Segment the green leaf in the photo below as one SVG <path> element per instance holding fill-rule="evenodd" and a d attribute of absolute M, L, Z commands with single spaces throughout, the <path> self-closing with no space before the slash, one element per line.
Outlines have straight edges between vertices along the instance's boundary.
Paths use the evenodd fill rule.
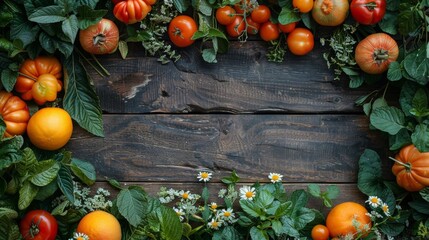
<path fill-rule="evenodd" d="M 278 17 L 279 23 L 282 24 L 289 24 L 287 23 L 297 22 L 301 20 L 301 18 L 299 14 L 291 9 L 287 7 L 283 7 Z"/>
<path fill-rule="evenodd" d="M 412 141 L 413 143 L 419 151 L 424 152 L 429 152 L 429 130 L 428 125 L 424 124 L 420 124 L 416 126 L 414 131 L 411 136 Z"/>
<path fill-rule="evenodd" d="M 252 240 L 269 240 L 269 236 L 268 236 L 267 232 L 254 226 L 250 229 L 250 236 Z"/>
<path fill-rule="evenodd" d="M 86 71 L 83 67 L 77 56 L 72 55 L 64 61 L 65 96 L 63 102 L 64 108 L 81 127 L 93 134 L 100 137 L 104 136 L 102 112 L 98 97 L 93 87 L 90 83 L 89 77 Z"/>
<path fill-rule="evenodd" d="M 308 185 L 307 188 L 308 193 L 314 197 L 320 197 L 321 195 L 321 190 L 319 185 L 317 184 L 312 184 L 312 183 Z"/>
<path fill-rule="evenodd" d="M 330 199 L 336 199 L 340 194 L 340 188 L 339 190 L 338 186 L 332 185 L 330 186 L 328 186 L 326 190 L 326 197 Z"/>
<path fill-rule="evenodd" d="M 299 209 L 303 208 L 308 202 L 308 193 L 301 189 L 293 191 L 291 196 L 291 200 L 293 203 L 293 214 L 294 214 L 299 211 Z"/>
<path fill-rule="evenodd" d="M 397 29 L 396 27 L 398 22 L 397 21 L 398 18 L 397 17 L 396 13 L 390 12 L 391 11 L 386 11 L 385 15 L 382 20 L 378 24 L 382 31 L 387 33 L 391 35 L 396 35 L 397 33 Z"/>
<path fill-rule="evenodd" d="M 11 220 L 11 219 L 15 219 L 18 218 L 18 212 L 12 209 L 4 207 L 0 207 L 0 218 L 5 217 L 6 217 Z"/>
<path fill-rule="evenodd" d="M 204 60 L 205 61 L 209 63 L 217 63 L 216 56 L 217 53 L 216 53 L 215 49 L 210 48 L 208 49 L 204 49 L 202 52 L 202 56 Z"/>
<path fill-rule="evenodd" d="M 197 2 L 197 6 L 195 6 L 195 10 L 196 9 L 204 15 L 207 16 L 211 16 L 212 14 L 212 8 L 208 2 L 206 1 L 208 0 L 199 0 L 195 2 Z"/>
<path fill-rule="evenodd" d="M 174 5 L 177 10 L 181 13 L 185 12 L 191 4 L 190 5 L 190 0 L 173 0 Z"/>
<path fill-rule="evenodd" d="M 294 225 L 295 225 L 293 220 L 288 216 L 283 216 L 281 219 L 281 221 L 283 225 L 283 233 L 288 235 L 292 237 L 299 238 L 300 235 L 297 229 L 295 229 Z"/>
<path fill-rule="evenodd" d="M 129 49 L 126 41 L 120 40 L 119 43 L 118 48 L 121 55 L 122 59 L 126 59 L 127 55 L 128 55 Z"/>
<path fill-rule="evenodd" d="M 70 167 L 72 171 L 81 181 L 87 185 L 91 185 L 95 183 L 96 178 L 96 174 L 94 166 L 90 163 L 79 159 L 73 158 Z"/>
<path fill-rule="evenodd" d="M 387 77 L 390 81 L 398 81 L 402 79 L 402 72 L 400 63 L 399 63 L 395 61 L 390 63 L 388 68 Z"/>
<path fill-rule="evenodd" d="M 230 184 L 236 184 L 240 179 L 238 175 L 237 175 L 235 170 L 233 170 L 230 177 L 225 177 L 221 179 L 222 182 L 229 185 Z"/>
<path fill-rule="evenodd" d="M 62 30 L 64 34 L 68 37 L 71 43 L 74 43 L 78 32 L 78 20 L 76 16 L 77 15 L 70 15 L 69 17 L 62 22 Z"/>
<path fill-rule="evenodd" d="M 422 198 L 423 199 L 427 202 L 429 203 L 429 187 L 425 187 L 425 188 L 419 191 L 419 193 Z"/>
<path fill-rule="evenodd" d="M 140 189 L 136 188 L 130 188 L 126 189 L 122 189 L 119 193 L 117 197 L 117 203 L 118 209 L 120 213 L 131 225 L 135 227 L 139 225 L 143 219 L 143 214 L 147 204 L 145 192 Z"/>
<path fill-rule="evenodd" d="M 385 107 L 389 105 L 388 104 L 385 98 L 383 97 L 379 97 L 381 98 L 377 98 L 376 101 L 375 99 L 372 105 L 372 109 L 376 109 L 381 107 Z"/>
<path fill-rule="evenodd" d="M 261 190 L 263 191 L 259 191 L 257 195 L 256 194 L 255 204 L 261 208 L 265 208 L 269 206 L 274 200 L 274 196 L 269 192 L 265 190 Z"/>
<path fill-rule="evenodd" d="M 220 38 L 228 40 L 226 39 L 228 39 L 226 35 L 220 30 L 216 28 L 210 27 L 212 28 L 209 28 L 208 36 L 212 38 Z"/>
<path fill-rule="evenodd" d="M 158 208 L 156 212 L 160 223 L 161 229 L 161 239 L 168 240 L 179 240 L 181 239 L 183 230 L 182 225 L 176 213 L 172 208 L 161 205 L 160 208 Z"/>
<path fill-rule="evenodd" d="M 400 104 L 403 111 L 406 116 L 412 116 L 411 111 L 411 109 L 413 109 L 412 103 L 415 95 L 418 90 L 421 86 L 413 82 L 409 81 L 406 81 L 402 86 L 399 99 Z"/>
<path fill-rule="evenodd" d="M 20 149 L 22 146 L 24 142 L 22 136 L 17 136 L 8 139 L 4 139 L 0 141 L 0 170 L 2 170 L 9 167 L 13 164 L 19 163 L 23 158 L 23 154 L 21 150 Z M 3 120 L 2 119 L 0 115 L 0 121 L 1 125 L 5 127 Z"/>
<path fill-rule="evenodd" d="M 79 6 L 77 9 L 78 28 L 81 29 L 85 29 L 92 25 L 96 24 L 101 20 L 103 16 L 105 16 L 108 11 L 104 9 L 100 10 L 96 10 L 86 5 L 82 5 L 84 6 Z"/>
<path fill-rule="evenodd" d="M 31 183 L 35 185 L 40 187 L 48 185 L 50 183 L 56 178 L 60 168 L 60 165 L 54 160 L 45 160 L 37 163 L 31 171 L 32 175 L 30 179 Z"/>
<path fill-rule="evenodd" d="M 9 69 L 3 69 L 5 70 L 1 71 L 1 82 L 3 86 L 6 91 L 11 92 L 13 89 L 16 82 L 17 76 L 18 78 L 18 73 L 17 71 L 13 71 Z"/>
<path fill-rule="evenodd" d="M 35 198 L 35 199 L 40 201 L 44 201 L 48 198 L 53 196 L 54 194 L 58 189 L 59 188 L 57 183 L 56 181 L 52 181 L 47 185 L 39 188 L 39 190 Z"/>
<path fill-rule="evenodd" d="M 24 175 L 36 165 L 38 161 L 32 149 L 28 147 L 27 147 L 23 149 L 23 153 L 22 160 L 18 165 L 17 163 L 17 170 L 20 175 Z"/>
<path fill-rule="evenodd" d="M 55 43 L 54 39 L 46 33 L 45 32 L 41 32 L 39 36 L 39 41 L 40 45 L 43 49 L 49 53 L 54 54 L 56 50 Z"/>
<path fill-rule="evenodd" d="M 283 230 L 283 226 L 281 222 L 282 221 L 277 220 L 273 220 L 272 222 L 272 226 L 271 226 L 274 231 L 274 233 L 278 236 L 282 234 Z"/>
<path fill-rule="evenodd" d="M 15 16 L 11 23 L 10 28 L 10 38 L 13 39 L 17 39 L 21 40 L 24 46 L 25 47 L 36 40 L 41 27 L 27 20 L 24 16 L 18 15 L 16 16 Z"/>
<path fill-rule="evenodd" d="M 363 85 L 364 81 L 364 80 L 363 76 L 359 75 L 349 75 L 350 79 L 349 84 L 349 88 L 353 88 L 351 89 L 357 88 Z"/>
<path fill-rule="evenodd" d="M 402 10 L 398 15 L 398 30 L 400 34 L 406 36 L 410 33 L 414 32 L 421 24 L 421 20 L 419 15 L 418 12 L 410 8 L 406 9 L 408 10 Z M 400 6 L 402 5 L 403 6 L 408 3 L 401 3 L 399 8 L 405 8 Z"/>
<path fill-rule="evenodd" d="M 50 5 L 52 6 L 48 6 L 39 8 L 34 12 L 28 16 L 28 19 L 33 22 L 44 24 L 51 23 L 55 23 L 60 22 L 66 20 L 66 15 L 63 8 L 60 6 L 54 5 Z"/>
<path fill-rule="evenodd" d="M 259 210 L 252 201 L 246 200 L 240 200 L 239 202 L 240 206 L 243 210 L 246 213 L 253 217 L 257 217 L 261 216 Z"/>
<path fill-rule="evenodd" d="M 300 230 L 304 228 L 305 227 L 315 219 L 316 215 L 314 211 L 308 208 L 302 207 L 304 208 L 300 208 L 296 215 L 294 216 L 294 220 L 295 224 L 294 225 L 295 229 Z"/>
<path fill-rule="evenodd" d="M 273 214 L 277 217 L 281 217 L 285 215 L 290 215 L 292 211 L 292 203 L 291 201 L 287 201 L 280 204 L 280 205 L 276 210 L 275 214 Z"/>
<path fill-rule="evenodd" d="M 207 202 L 209 198 L 209 196 L 210 194 L 208 189 L 207 186 L 204 186 L 202 192 L 201 196 L 205 203 L 206 202 Z"/>
<path fill-rule="evenodd" d="M 72 204 L 75 200 L 74 195 L 74 189 L 72 176 L 69 168 L 63 165 L 61 165 L 61 167 L 58 173 L 57 178 L 57 184 L 61 191 Z"/>
<path fill-rule="evenodd" d="M 77 1 L 77 5 L 82 6 L 82 5 L 86 5 L 93 9 L 94 9 L 99 1 L 100 0 L 77 0 L 76 3 Z"/>
<path fill-rule="evenodd" d="M 221 236 L 222 240 L 241 240 L 241 234 L 232 226 L 226 226 L 222 231 L 222 232 Z"/>
<path fill-rule="evenodd" d="M 396 134 L 392 136 L 393 135 L 389 135 L 389 146 L 390 144 L 389 150 L 394 151 L 398 150 L 404 146 L 410 144 L 411 142 L 411 137 L 408 130 L 404 128 L 405 129 L 402 129 Z"/>
<path fill-rule="evenodd" d="M 23 210 L 27 208 L 31 203 L 36 196 L 39 188 L 31 183 L 30 181 L 25 181 L 22 186 L 19 190 L 18 208 L 21 210 Z"/>
<path fill-rule="evenodd" d="M 395 107 L 391 106 L 387 106 L 385 107 L 381 107 L 373 110 L 371 114 L 370 115 L 370 121 L 373 126 L 380 130 L 388 133 L 392 135 L 397 134 L 401 129 L 405 127 L 405 117 L 403 112 L 399 109 Z"/>
<path fill-rule="evenodd" d="M 426 85 L 429 81 L 429 59 L 427 56 L 427 46 L 429 45 L 423 44 L 420 48 L 406 55 L 406 56 L 403 61 L 404 68 L 405 70 L 413 80 L 421 85 Z"/>
<path fill-rule="evenodd" d="M 397 236 L 403 232 L 405 228 L 405 224 L 394 222 L 389 222 L 389 221 L 385 223 L 387 224 L 380 224 L 379 228 L 383 233 L 388 235 L 389 236 L 393 237 Z"/>

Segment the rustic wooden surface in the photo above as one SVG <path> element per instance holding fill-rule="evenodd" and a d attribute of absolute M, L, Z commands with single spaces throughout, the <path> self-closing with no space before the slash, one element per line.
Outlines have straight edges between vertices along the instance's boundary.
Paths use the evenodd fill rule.
<path fill-rule="evenodd" d="M 369 130 L 368 120 L 354 102 L 360 96 L 369 92 L 365 88 L 354 90 L 348 89 L 346 81 L 333 81 L 333 76 L 322 57 L 323 48 L 318 45 L 308 56 L 298 57 L 288 54 L 284 63 L 271 63 L 266 60 L 265 43 L 255 41 L 244 43 L 234 42 L 228 54 L 218 56 L 218 64 L 207 64 L 202 59 L 197 45 L 181 50 L 182 58 L 179 62 L 162 65 L 153 57 L 144 57 L 144 48 L 134 47 L 127 59 L 123 60 L 116 54 L 99 59 L 112 75 L 104 78 L 94 73 L 92 77 L 104 111 L 105 138 L 94 137 L 80 129 L 76 130 L 67 148 L 73 151 L 75 157 L 87 160 L 93 163 L 97 169 L 99 185 L 104 187 L 106 178 L 113 178 L 129 184 L 141 184 L 151 193 L 156 193 L 161 186 L 199 191 L 203 185 L 198 183 L 196 177 L 199 171 L 211 171 L 214 175 L 212 182 L 215 189 L 221 188 L 220 179 L 236 170 L 243 183 L 266 182 L 270 171 L 284 174 L 284 182 L 289 190 L 305 188 L 308 183 L 320 183 L 325 186 L 331 184 L 339 186 L 342 192 L 339 201 L 351 200 L 362 201 L 364 197 L 356 188 L 358 160 L 366 147 L 376 150 L 383 156 L 387 156 L 387 140 L 379 134 Z M 385 174 L 389 175 L 390 162 L 383 159 Z"/>

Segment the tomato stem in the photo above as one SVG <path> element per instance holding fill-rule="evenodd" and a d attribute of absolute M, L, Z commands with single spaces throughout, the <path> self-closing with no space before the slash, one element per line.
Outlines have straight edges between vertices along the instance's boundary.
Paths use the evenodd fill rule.
<path fill-rule="evenodd" d="M 388 158 L 392 160 L 396 163 L 397 163 L 402 166 L 406 168 L 406 171 L 411 171 L 411 164 L 409 163 L 405 163 L 398 160 L 392 157 L 390 157 Z"/>
<path fill-rule="evenodd" d="M 324 0 L 321 6 L 321 8 L 322 12 L 326 15 L 330 14 L 333 10 L 333 4 L 332 0 Z"/>
<path fill-rule="evenodd" d="M 376 6 L 377 8 L 377 4 L 374 2 L 368 2 L 370 3 L 366 3 L 365 6 L 368 10 L 372 11 L 375 10 Z"/>
<path fill-rule="evenodd" d="M 376 63 L 380 65 L 381 64 L 387 60 L 389 59 L 389 52 L 387 50 L 383 49 L 376 49 L 373 54 L 373 58 Z"/>
<path fill-rule="evenodd" d="M 23 76 L 32 80 L 35 82 L 39 81 L 37 79 L 37 78 L 31 76 L 20 72 L 17 73 L 22 76 Z"/>

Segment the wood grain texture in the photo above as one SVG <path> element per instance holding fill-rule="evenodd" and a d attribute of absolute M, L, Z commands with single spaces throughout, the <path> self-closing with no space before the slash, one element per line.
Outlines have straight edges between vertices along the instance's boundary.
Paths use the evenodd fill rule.
<path fill-rule="evenodd" d="M 365 148 L 371 148 L 383 153 L 385 140 L 373 132 L 368 131 L 368 120 L 362 115 L 275 115 L 265 114 L 257 115 L 195 114 L 191 115 L 177 114 L 120 115 L 104 114 L 105 138 L 94 137 L 83 131 L 75 131 L 71 140 L 66 147 L 72 151 L 76 157 L 88 160 L 94 164 L 98 172 L 98 179 L 102 180 L 108 177 L 123 181 L 154 182 L 194 182 L 199 171 L 210 171 L 214 173 L 216 181 L 236 170 L 245 182 L 265 181 L 270 172 L 283 173 L 285 182 L 316 182 L 353 183 L 357 181 L 358 160 Z M 384 168 L 388 173 L 389 161 Z"/>
<path fill-rule="evenodd" d="M 182 58 L 178 62 L 162 65 L 153 57 L 145 57 L 141 46 L 134 46 L 127 58 L 123 60 L 116 54 L 100 59 L 105 68 L 112 74 L 108 77 L 102 78 L 93 71 L 92 77 L 104 111 L 108 113 L 142 113 L 151 112 L 174 113 L 192 113 L 196 112 L 215 113 L 279 112 L 284 113 L 326 113 L 361 112 L 361 108 L 354 105 L 354 101 L 360 96 L 369 92 L 364 89 L 352 90 L 347 87 L 347 81 L 334 81 L 332 72 L 327 67 L 322 55 L 325 50 L 319 44 L 309 55 L 297 57 L 288 52 L 284 63 L 271 63 L 266 60 L 267 43 L 259 42 L 232 42 L 229 52 L 218 57 L 218 63 L 214 64 L 205 63 L 202 59 L 198 47 L 194 46 L 181 50 Z"/>

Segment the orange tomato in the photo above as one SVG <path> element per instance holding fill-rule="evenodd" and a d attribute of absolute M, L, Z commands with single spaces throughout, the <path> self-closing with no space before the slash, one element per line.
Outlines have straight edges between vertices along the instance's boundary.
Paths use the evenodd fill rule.
<path fill-rule="evenodd" d="M 58 59 L 54 57 L 50 56 L 40 56 L 34 59 L 28 59 L 24 61 L 19 70 L 20 74 L 17 79 L 14 89 L 21 94 L 21 98 L 28 101 L 34 99 L 38 105 L 43 105 L 47 101 L 54 101 L 57 97 L 57 92 L 60 92 L 62 89 L 62 82 L 59 80 L 62 76 L 62 66 Z M 52 75 L 50 82 L 54 82 L 52 78 L 56 78 L 56 85 L 55 83 L 47 85 L 45 83 L 41 83 L 35 84 L 42 79 L 44 81 L 45 77 L 40 77 L 45 74 L 49 74 Z M 43 96 L 49 91 L 48 97 Z M 34 94 L 38 96 L 32 95 Z"/>
<path fill-rule="evenodd" d="M 261 24 L 266 22 L 270 19 L 271 15 L 271 12 L 268 6 L 262 4 L 260 5 L 254 9 L 253 10 L 250 15 L 252 20 L 257 23 L 261 23 Z"/>
<path fill-rule="evenodd" d="M 326 225 L 332 238 L 336 237 L 343 236 L 350 234 L 355 235 L 360 231 L 364 231 L 365 226 L 371 227 L 371 221 L 370 217 L 366 215 L 368 212 L 366 208 L 362 205 L 358 203 L 352 202 L 344 202 L 337 205 L 331 209 L 327 216 L 326 221 Z M 354 222 L 356 220 L 359 224 L 359 229 L 356 229 Z"/>
<path fill-rule="evenodd" d="M 293 31 L 296 27 L 297 22 L 291 22 L 293 23 L 283 24 L 278 23 L 278 26 L 281 32 L 285 33 L 289 33 Z"/>
<path fill-rule="evenodd" d="M 121 228 L 120 224 L 116 218 L 111 214 L 107 212 L 99 210 L 91 212 L 84 216 L 80 221 L 77 227 L 76 232 L 85 234 L 92 240 L 121 240 Z"/>
<path fill-rule="evenodd" d="M 287 44 L 288 48 L 293 54 L 298 55 L 305 55 L 312 51 L 312 50 L 314 46 L 314 37 L 311 31 L 305 28 L 296 28 L 288 35 L 287 40 Z"/>
<path fill-rule="evenodd" d="M 278 39 L 280 35 L 280 31 L 277 24 L 275 24 L 269 21 L 262 24 L 259 30 L 259 34 L 262 40 L 263 39 L 265 41 L 272 41 Z"/>
<path fill-rule="evenodd" d="M 347 17 L 349 10 L 349 0 L 316 0 L 312 9 L 312 16 L 315 21 L 319 24 L 323 26 L 337 26 L 343 23 Z"/>
<path fill-rule="evenodd" d="M 236 17 L 236 13 L 235 9 L 230 6 L 226 5 L 226 6 L 221 7 L 216 10 L 216 14 L 215 16 L 219 24 L 224 25 L 228 25 L 232 23 Z"/>
<path fill-rule="evenodd" d="M 0 115 L 3 119 L 6 125 L 6 131 L 4 134 L 7 138 L 16 135 L 20 135 L 26 132 L 27 124 L 30 118 L 30 114 L 26 103 L 18 97 L 9 92 L 4 91 L 0 91 Z"/>
<path fill-rule="evenodd" d="M 32 144 L 41 149 L 46 150 L 57 150 L 64 146 L 68 142 L 71 137 L 73 130 L 73 125 L 72 120 L 69 114 L 64 109 L 50 107 L 41 109 L 34 114 L 30 119 L 28 123 L 27 130 L 27 134 Z"/>
<path fill-rule="evenodd" d="M 293 7 L 299 9 L 300 12 L 303 13 L 307 13 L 311 11 L 313 7 L 313 0 L 293 0 L 292 5 L 293 3 Z"/>
<path fill-rule="evenodd" d="M 233 23 L 230 24 L 226 26 L 226 30 L 229 36 L 234 37 L 239 37 L 246 29 L 246 25 L 244 20 L 242 16 L 237 16 L 233 22 Z"/>
<path fill-rule="evenodd" d="M 328 240 L 329 238 L 329 229 L 324 225 L 318 224 L 313 227 L 311 232 L 311 236 L 313 240 Z"/>
<path fill-rule="evenodd" d="M 113 13 L 116 18 L 120 21 L 126 24 L 133 24 L 143 20 L 152 9 L 150 2 L 151 3 L 156 1 L 151 1 L 148 3 L 147 1 L 141 0 L 126 0 L 120 2 L 116 4 L 113 10 Z"/>

